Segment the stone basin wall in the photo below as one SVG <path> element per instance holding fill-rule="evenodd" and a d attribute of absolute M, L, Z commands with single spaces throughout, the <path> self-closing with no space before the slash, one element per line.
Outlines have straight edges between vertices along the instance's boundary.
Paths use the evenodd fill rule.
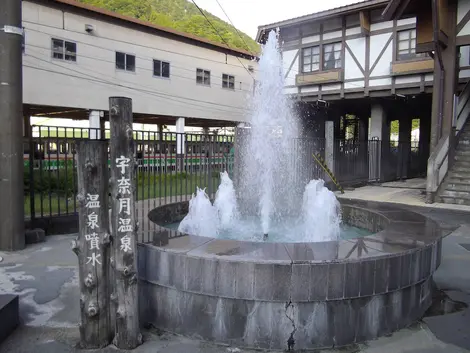
<path fill-rule="evenodd" d="M 155 233 L 152 244 L 140 244 L 138 251 L 140 286 L 141 323 L 150 323 L 162 329 L 208 340 L 255 348 L 287 349 L 287 340 L 293 335 L 296 349 L 330 348 L 370 340 L 407 326 L 422 316 L 431 303 L 431 276 L 440 264 L 442 234 L 434 222 L 420 215 L 412 218 L 393 207 L 379 209 L 345 202 L 343 206 L 343 220 L 352 225 L 368 229 L 377 233 L 364 238 L 324 243 L 254 243 L 189 236 L 162 227 Z M 161 206 L 148 214 L 151 220 L 161 226 L 181 220 L 187 212 L 188 202 Z"/>

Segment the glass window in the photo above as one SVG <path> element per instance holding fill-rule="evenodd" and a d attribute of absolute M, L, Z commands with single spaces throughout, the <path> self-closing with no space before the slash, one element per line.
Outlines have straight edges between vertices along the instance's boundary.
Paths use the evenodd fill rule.
<path fill-rule="evenodd" d="M 303 66 L 302 70 L 304 73 L 309 72 L 311 72 L 319 70 L 320 55 L 320 51 L 319 46 L 313 46 L 315 47 L 304 48 L 303 51 Z"/>
<path fill-rule="evenodd" d="M 153 75 L 158 77 L 162 77 L 169 78 L 170 76 L 170 64 L 167 62 L 162 61 L 158 60 L 153 60 Z"/>
<path fill-rule="evenodd" d="M 76 62 L 77 48 L 76 43 L 63 40 L 59 39 L 52 38 L 52 57 L 55 59 Z"/>
<path fill-rule="evenodd" d="M 162 62 L 162 77 L 169 78 L 170 76 L 170 63 L 166 62 Z"/>
<path fill-rule="evenodd" d="M 205 70 L 201 69 L 197 69 L 196 76 L 196 82 L 199 84 L 206 85 L 210 85 L 210 71 Z"/>
<path fill-rule="evenodd" d="M 423 54 L 416 54 L 416 28 L 411 30 L 398 31 L 397 52 L 397 60 L 405 60 L 414 58 L 424 56 Z"/>
<path fill-rule="evenodd" d="M 135 56 L 133 55 L 127 54 L 120 52 L 116 52 L 116 69 L 134 72 L 135 70 Z"/>
<path fill-rule="evenodd" d="M 235 88 L 235 79 L 233 75 L 223 74 L 222 79 L 222 87 L 234 90 Z"/>
<path fill-rule="evenodd" d="M 327 44 L 323 46 L 323 69 L 326 70 L 341 68 L 341 55 L 342 45 L 339 41 L 338 43 Z"/>

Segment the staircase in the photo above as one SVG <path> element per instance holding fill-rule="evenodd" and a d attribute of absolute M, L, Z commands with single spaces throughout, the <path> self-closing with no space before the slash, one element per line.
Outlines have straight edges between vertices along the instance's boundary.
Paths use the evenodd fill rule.
<path fill-rule="evenodd" d="M 449 204 L 470 205 L 470 123 L 467 121 L 462 131 L 461 131 L 455 152 L 454 162 L 446 177 L 439 193 L 439 197 L 441 202 Z"/>
<path fill-rule="evenodd" d="M 468 81 L 463 90 L 457 98 L 457 103 L 455 107 L 455 135 L 453 131 L 450 136 L 443 136 L 428 160 L 427 202 L 433 202 L 435 197 L 435 201 L 449 204 L 470 205 L 470 119 L 467 118 L 470 116 L 470 81 Z"/>

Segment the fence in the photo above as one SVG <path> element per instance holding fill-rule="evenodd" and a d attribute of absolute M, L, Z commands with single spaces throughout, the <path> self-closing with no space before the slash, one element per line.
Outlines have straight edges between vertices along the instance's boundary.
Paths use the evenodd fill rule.
<path fill-rule="evenodd" d="M 231 174 L 233 169 L 233 136 L 226 136 L 191 134 L 181 134 L 165 132 L 134 131 L 136 166 L 136 193 L 137 201 L 165 198 L 174 201 L 186 198 L 198 187 L 206 188 L 212 195 L 218 184 L 219 172 L 226 170 Z M 32 127 L 32 136 L 25 144 L 24 154 L 25 182 L 25 212 L 27 217 L 40 218 L 63 216 L 77 213 L 77 204 L 76 200 L 77 188 L 76 160 L 75 145 L 78 140 L 90 138 L 101 138 L 99 129 L 44 127 Z M 109 139 L 109 131 L 105 130 L 103 138 Z"/>
<path fill-rule="evenodd" d="M 134 138 L 136 162 L 136 186 L 137 216 L 142 221 L 140 226 L 143 233 L 151 229 L 147 221 L 148 212 L 163 203 L 189 200 L 196 187 L 205 188 L 210 197 L 214 197 L 220 180 L 220 172 L 227 171 L 233 179 L 235 159 L 233 135 L 180 134 L 167 132 L 134 131 Z M 78 213 L 76 159 L 75 146 L 77 141 L 84 139 L 109 139 L 109 131 L 101 129 L 36 126 L 31 129 L 31 137 L 25 140 L 24 157 L 25 179 L 25 213 L 27 218 L 36 219 L 47 219 L 68 216 L 74 216 Z M 395 180 L 405 176 L 410 177 L 419 176 L 425 173 L 425 165 L 419 144 L 384 144 L 380 141 L 336 140 L 334 144 L 334 173 L 339 182 L 346 185 L 381 180 Z M 290 148 L 291 162 L 290 166 L 299 184 L 314 178 L 322 178 L 329 181 L 323 170 L 312 158 L 312 154 L 319 154 L 324 157 L 325 139 L 296 139 Z"/>

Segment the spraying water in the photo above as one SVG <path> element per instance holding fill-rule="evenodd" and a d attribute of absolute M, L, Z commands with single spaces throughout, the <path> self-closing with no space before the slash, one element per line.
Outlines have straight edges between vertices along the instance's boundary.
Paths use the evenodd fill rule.
<path fill-rule="evenodd" d="M 298 122 L 291 109 L 291 103 L 283 93 L 284 79 L 282 60 L 278 45 L 277 33 L 272 30 L 259 61 L 259 66 L 256 89 L 252 102 L 252 114 L 249 121 L 250 130 L 246 140 L 241 142 L 241 168 L 253 172 L 243 174 L 240 180 L 239 187 L 248 198 L 241 197 L 240 202 L 243 209 L 255 209 L 259 215 L 264 234 L 268 234 L 272 218 L 281 218 L 282 205 L 289 203 L 289 196 L 293 197 L 294 182 L 289 164 L 291 156 L 291 146 L 293 139 L 298 136 Z M 258 204 L 257 210 L 252 204 L 257 200 Z"/>
<path fill-rule="evenodd" d="M 306 187 L 304 193 L 300 223 L 303 223 L 303 239 L 307 241 L 323 241 L 336 240 L 339 238 L 341 217 L 340 209 L 340 205 L 333 192 L 324 187 L 324 180 L 311 180 Z"/>
<path fill-rule="evenodd" d="M 189 212 L 181 222 L 177 230 L 187 234 L 202 235 L 209 237 L 216 237 L 218 232 L 218 216 L 217 211 L 212 204 L 204 189 L 197 188 L 196 194 L 191 199 L 189 203 Z"/>
<path fill-rule="evenodd" d="M 296 177 L 296 170 L 291 165 L 296 156 L 292 149 L 294 139 L 299 138 L 298 119 L 293 113 L 291 103 L 283 93 L 284 81 L 283 66 L 276 33 L 272 30 L 260 58 L 256 89 L 251 104 L 251 116 L 249 120 L 249 128 L 242 139 L 237 142 L 241 157 L 238 189 L 238 195 L 227 173 L 221 173 L 221 181 L 213 206 L 203 190 L 199 189 L 190 202 L 188 214 L 179 225 L 178 229 L 185 233 L 204 236 L 256 241 L 262 240 L 264 235 L 269 234 L 269 241 L 306 242 L 336 240 L 340 235 L 341 216 L 339 203 L 334 194 L 325 187 L 323 180 L 311 180 L 305 188 L 303 195 L 297 193 L 299 181 Z"/>
<path fill-rule="evenodd" d="M 227 172 L 224 172 L 220 174 L 221 176 L 221 181 L 220 185 L 216 194 L 216 198 L 214 202 L 214 206 L 217 210 L 219 222 L 219 226 L 223 228 L 227 228 L 231 226 L 239 217 L 239 215 L 234 185 Z"/>

